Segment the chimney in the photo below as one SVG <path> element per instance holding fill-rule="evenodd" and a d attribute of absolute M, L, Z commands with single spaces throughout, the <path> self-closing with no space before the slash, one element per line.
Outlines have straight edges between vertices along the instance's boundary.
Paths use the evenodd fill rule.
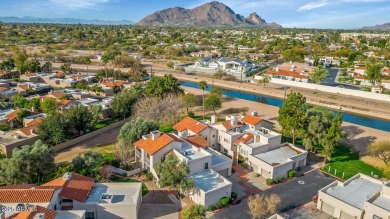
<path fill-rule="evenodd" d="M 213 124 L 217 122 L 217 117 L 218 116 L 214 115 L 212 116 L 211 117 L 211 124 Z"/>
<path fill-rule="evenodd" d="M 276 71 L 278 72 L 279 71 L 279 67 L 276 67 Z"/>
<path fill-rule="evenodd" d="M 70 179 L 71 179 L 72 173 L 73 172 L 66 172 L 63 176 L 63 180 L 66 181 Z"/>
<path fill-rule="evenodd" d="M 152 140 L 156 140 L 161 134 L 161 132 L 157 130 L 155 131 L 153 131 L 151 132 Z"/>
<path fill-rule="evenodd" d="M 253 116 L 258 116 L 258 112 L 254 111 L 250 114 Z"/>

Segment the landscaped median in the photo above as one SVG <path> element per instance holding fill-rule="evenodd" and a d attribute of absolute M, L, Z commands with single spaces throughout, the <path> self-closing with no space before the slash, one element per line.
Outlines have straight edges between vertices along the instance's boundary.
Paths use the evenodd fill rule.
<path fill-rule="evenodd" d="M 352 152 L 348 146 L 342 145 L 337 145 L 331 159 L 330 163 L 321 168 L 321 170 L 326 172 L 339 178 L 343 180 L 347 180 L 358 173 L 362 173 L 366 175 L 372 176 L 376 176 L 380 179 L 383 175 L 383 171 L 368 164 L 360 160 L 359 153 L 357 152 Z"/>

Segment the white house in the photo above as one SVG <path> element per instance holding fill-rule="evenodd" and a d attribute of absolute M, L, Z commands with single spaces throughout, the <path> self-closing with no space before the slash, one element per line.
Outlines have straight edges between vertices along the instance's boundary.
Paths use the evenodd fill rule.
<path fill-rule="evenodd" d="M 318 191 L 318 197 L 317 208 L 329 214 L 334 218 L 343 219 L 388 219 L 390 216 L 390 182 L 386 183 L 368 176 L 362 174 L 358 174 L 344 182 L 336 181 Z"/>

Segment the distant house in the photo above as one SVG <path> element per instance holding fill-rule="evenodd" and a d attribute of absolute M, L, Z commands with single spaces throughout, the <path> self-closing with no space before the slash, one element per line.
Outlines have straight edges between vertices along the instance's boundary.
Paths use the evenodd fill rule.
<path fill-rule="evenodd" d="M 19 93 L 24 96 L 27 96 L 29 94 L 30 88 L 29 84 L 20 84 L 22 85 L 18 85 L 16 88 L 15 86 L 15 90 Z"/>
<path fill-rule="evenodd" d="M 219 70 L 224 71 L 227 73 L 237 76 L 244 74 L 244 75 L 256 67 L 257 65 L 248 60 L 238 59 L 228 58 L 224 58 L 214 59 L 211 57 L 207 57 L 197 60 L 192 68 L 197 69 L 201 72 L 202 69 L 208 71 L 216 72 Z"/>
<path fill-rule="evenodd" d="M 292 81 L 302 82 L 307 83 L 309 82 L 310 78 L 308 75 L 299 73 L 294 71 L 278 70 L 280 69 L 276 68 L 265 73 L 263 74 L 269 76 L 272 78 L 282 79 Z M 272 82 L 272 79 L 271 80 Z"/>

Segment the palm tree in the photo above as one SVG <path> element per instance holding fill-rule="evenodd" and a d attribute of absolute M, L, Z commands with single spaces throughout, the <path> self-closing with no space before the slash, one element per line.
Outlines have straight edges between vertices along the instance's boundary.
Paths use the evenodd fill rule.
<path fill-rule="evenodd" d="M 204 92 L 205 90 L 208 86 L 206 81 L 200 81 L 198 84 L 199 88 L 203 90 L 202 101 L 203 99 L 203 121 L 205 118 L 205 97 Z"/>

